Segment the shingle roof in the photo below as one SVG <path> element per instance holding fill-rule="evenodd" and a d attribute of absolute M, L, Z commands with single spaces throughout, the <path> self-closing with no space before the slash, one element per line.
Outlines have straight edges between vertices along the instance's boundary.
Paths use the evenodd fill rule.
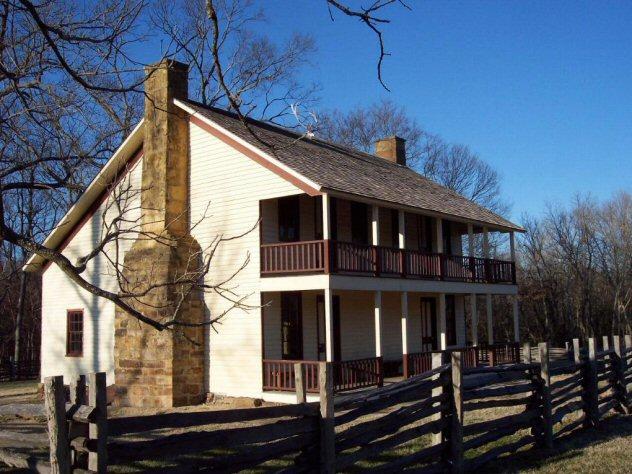
<path fill-rule="evenodd" d="M 261 140 L 272 146 L 268 149 L 251 134 L 239 118 L 231 112 L 186 100 L 187 105 L 201 115 L 254 146 L 271 155 L 304 177 L 328 190 L 337 191 L 444 214 L 521 231 L 521 227 L 405 166 L 399 165 L 376 156 L 333 143 L 314 138 L 307 138 L 291 130 L 248 119 L 249 126 Z"/>

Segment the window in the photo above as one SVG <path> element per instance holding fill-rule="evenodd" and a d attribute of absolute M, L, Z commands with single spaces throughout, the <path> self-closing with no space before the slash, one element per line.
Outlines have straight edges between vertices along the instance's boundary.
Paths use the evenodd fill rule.
<path fill-rule="evenodd" d="M 282 242 L 297 242 L 300 238 L 300 221 L 299 196 L 289 196 L 291 197 L 280 198 L 278 201 L 278 212 L 279 240 Z"/>
<path fill-rule="evenodd" d="M 369 234 L 368 207 L 366 204 L 357 202 L 351 202 L 351 225 L 352 243 L 366 245 L 369 243 Z"/>
<path fill-rule="evenodd" d="M 443 220 L 442 223 L 443 247 L 443 253 L 450 255 L 452 254 L 452 227 L 451 222 Z"/>
<path fill-rule="evenodd" d="M 67 341 L 66 356 L 77 357 L 82 356 L 83 350 L 83 310 L 67 310 Z"/>
<path fill-rule="evenodd" d="M 302 323 L 302 304 L 301 293 L 297 292 L 285 292 L 281 294 L 281 324 L 282 356 L 283 360 L 301 360 L 303 356 Z"/>

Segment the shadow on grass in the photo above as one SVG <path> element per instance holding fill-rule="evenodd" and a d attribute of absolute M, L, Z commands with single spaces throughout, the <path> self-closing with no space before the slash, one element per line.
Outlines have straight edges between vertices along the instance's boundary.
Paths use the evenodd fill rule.
<path fill-rule="evenodd" d="M 632 415 L 614 415 L 603 419 L 598 428 L 579 428 L 568 433 L 554 441 L 554 447 L 551 451 L 536 447 L 514 453 L 510 453 L 508 457 L 504 457 L 490 462 L 481 467 L 487 473 L 503 473 L 518 472 L 529 469 L 535 469 L 546 466 L 554 462 L 569 461 L 581 457 L 585 448 L 592 447 L 620 438 L 632 436 Z"/>

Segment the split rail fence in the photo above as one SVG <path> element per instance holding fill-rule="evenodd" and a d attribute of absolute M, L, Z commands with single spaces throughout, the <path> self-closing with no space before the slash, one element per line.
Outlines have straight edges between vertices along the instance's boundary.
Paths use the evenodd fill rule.
<path fill-rule="evenodd" d="M 51 447 L 50 458 L 52 471 L 63 473 L 88 471 L 105 472 L 107 464 L 130 464 L 146 459 L 164 458 L 172 471 L 186 471 L 196 467 L 231 472 L 259 467 L 286 472 L 341 472 L 360 469 L 379 473 L 411 468 L 418 472 L 460 472 L 473 471 L 489 461 L 531 445 L 552 448 L 556 440 L 581 426 L 594 428 L 611 409 L 629 414 L 632 403 L 632 338 L 615 336 L 604 340 L 599 351 L 595 339 L 589 339 L 585 348 L 575 339 L 567 361 L 558 366 L 550 366 L 548 344 L 539 344 L 535 363 L 528 343 L 523 349 L 521 362 L 507 366 L 465 368 L 462 352 L 432 355 L 430 370 L 403 381 L 379 388 L 334 396 L 335 366 L 321 361 L 318 370 L 319 403 L 307 403 L 311 373 L 299 362 L 294 370 L 297 405 L 178 413 L 106 419 L 105 414 L 105 374 L 90 374 L 88 382 L 88 403 L 85 402 L 85 379 L 71 382 L 71 403 L 66 406 L 63 394 L 63 378 L 46 378 L 45 391 Z M 495 419 L 480 418 L 481 409 L 507 408 L 506 415 Z"/>

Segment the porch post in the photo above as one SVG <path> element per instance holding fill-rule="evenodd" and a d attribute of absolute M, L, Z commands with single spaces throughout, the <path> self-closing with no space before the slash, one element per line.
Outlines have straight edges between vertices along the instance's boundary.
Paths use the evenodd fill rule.
<path fill-rule="evenodd" d="M 477 295 L 474 293 L 470 293 L 471 330 L 472 346 L 478 346 L 478 324 L 477 301 Z M 475 267 L 473 263 L 473 260 L 475 256 L 475 245 L 473 224 L 467 224 L 468 232 L 468 253 L 471 260 L 472 281 L 476 281 L 475 274 Z"/>
<path fill-rule="evenodd" d="M 401 320 L 402 342 L 402 352 L 403 374 L 404 378 L 407 379 L 409 375 L 408 368 L 408 343 L 407 339 L 408 327 L 407 323 L 408 315 L 408 292 L 402 292 L 400 298 L 401 296 Z"/>
<path fill-rule="evenodd" d="M 493 324 L 492 303 L 492 295 L 488 293 L 486 296 L 486 302 L 487 322 L 488 344 L 494 344 Z"/>
<path fill-rule="evenodd" d="M 331 238 L 330 213 L 330 198 L 328 194 L 322 194 L 322 210 L 323 226 L 322 224 L 323 230 L 323 239 L 327 240 Z"/>
<path fill-rule="evenodd" d="M 516 257 L 515 238 L 515 234 L 512 230 L 510 233 L 509 231 L 510 249 L 510 258 L 512 262 L 516 262 Z"/>
<path fill-rule="evenodd" d="M 375 335 L 375 351 L 376 357 L 382 357 L 382 292 L 378 290 L 374 294 L 374 313 Z"/>
<path fill-rule="evenodd" d="M 439 346 L 440 350 L 446 350 L 447 346 L 447 336 L 446 332 L 447 328 L 446 319 L 446 306 L 445 293 L 439 293 L 438 297 L 438 301 L 439 331 L 439 340 L 440 344 Z"/>
<path fill-rule="evenodd" d="M 493 329 L 492 299 L 492 295 L 487 292 L 486 297 L 487 327 L 488 339 L 488 344 L 493 344 L 494 340 Z M 490 258 L 489 237 L 488 227 L 483 227 L 483 251 L 485 260 Z M 486 280 L 489 281 L 489 277 L 486 270 Z M 485 268 L 487 271 L 488 266 L 486 261 Z"/>
<path fill-rule="evenodd" d="M 328 194 L 322 194 L 322 216 L 323 222 L 322 224 L 324 245 L 323 258 L 323 265 L 325 274 L 330 273 L 331 269 L 331 246 L 329 241 L 331 238 L 330 204 L 330 198 Z"/>
<path fill-rule="evenodd" d="M 332 317 L 333 313 L 333 297 L 331 289 L 325 287 L 324 292 L 325 327 L 326 362 L 334 362 L 334 330 Z"/>
<path fill-rule="evenodd" d="M 471 329 L 472 345 L 474 346 L 478 346 L 478 323 L 477 300 L 477 295 L 473 292 L 470 296 L 471 325 L 472 325 Z"/>
<path fill-rule="evenodd" d="M 514 335 L 514 342 L 520 342 L 520 333 L 519 318 L 520 320 L 519 314 L 518 295 L 514 295 L 512 298 L 513 308 L 513 313 Z"/>
<path fill-rule="evenodd" d="M 372 239 L 372 245 L 379 246 L 379 236 L 380 232 L 379 225 L 379 206 L 373 204 L 372 209 L 372 219 L 371 223 Z"/>

